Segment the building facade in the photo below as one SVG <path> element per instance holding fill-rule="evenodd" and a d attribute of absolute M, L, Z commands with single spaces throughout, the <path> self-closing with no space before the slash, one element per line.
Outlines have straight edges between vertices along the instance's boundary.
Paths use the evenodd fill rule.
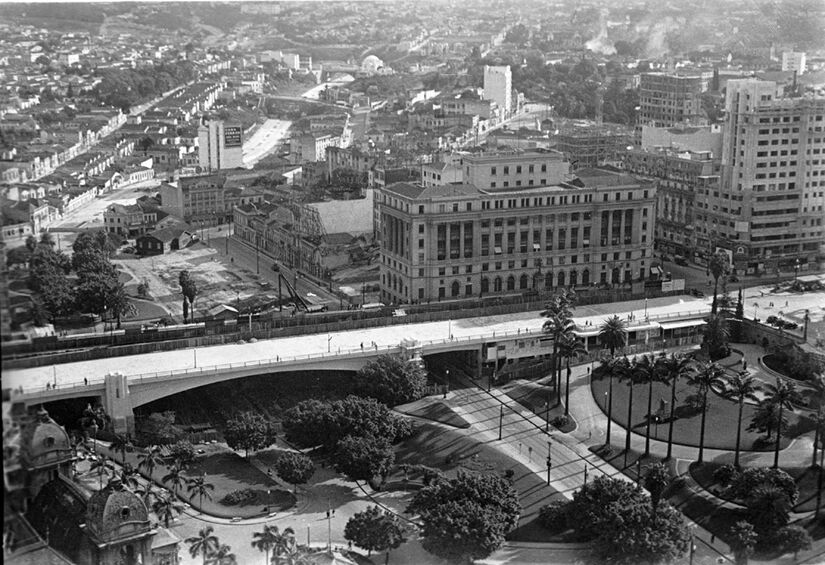
<path fill-rule="evenodd" d="M 777 83 L 754 79 L 728 80 L 726 99 L 726 116 L 723 145 L 723 181 L 720 190 L 706 189 L 701 196 L 702 213 L 697 216 L 699 237 L 710 248 L 727 250 L 738 272 L 756 273 L 794 270 L 797 265 L 804 270 L 825 258 L 825 130 L 825 97 L 777 98 Z"/>
<path fill-rule="evenodd" d="M 243 167 L 243 129 L 240 123 L 236 124 L 225 123 L 220 120 L 203 120 L 198 129 L 199 153 L 199 166 L 206 172 Z"/>
<path fill-rule="evenodd" d="M 696 194 L 710 187 L 714 187 L 718 190 L 720 179 L 720 162 L 711 160 L 709 153 L 682 153 L 666 150 L 651 151 L 639 150 L 627 150 L 621 156 L 622 164 L 625 171 L 639 178 L 657 182 L 656 220 L 654 236 L 657 249 L 663 252 L 684 256 L 693 260 L 700 260 L 705 257 L 706 248 L 697 246 L 695 229 L 696 207 Z"/>
<path fill-rule="evenodd" d="M 381 248 L 380 285 L 382 302 L 395 304 L 542 291 L 562 287 L 578 287 L 628 285 L 645 279 L 651 266 L 656 188 L 654 183 L 640 181 L 628 175 L 597 169 L 581 170 L 578 176 L 551 186 L 489 188 L 467 183 L 428 188 L 406 183 L 394 184 L 379 190 L 378 205 L 381 218 Z"/>
<path fill-rule="evenodd" d="M 640 79 L 640 106 L 637 121 L 637 133 L 641 133 L 640 128 L 644 125 L 650 125 L 660 127 L 670 127 L 681 124 L 688 123 L 697 125 L 705 123 L 705 115 L 702 109 L 701 95 L 703 91 L 707 89 L 707 80 L 700 76 L 680 76 L 661 73 L 643 73 Z"/>
<path fill-rule="evenodd" d="M 491 66 L 485 65 L 484 72 L 484 87 L 483 96 L 485 100 L 493 100 L 503 112 L 503 118 L 509 117 L 512 112 L 512 76 L 510 66 Z"/>
<path fill-rule="evenodd" d="M 632 132 L 625 132 L 609 127 L 597 125 L 587 127 L 566 128 L 556 136 L 557 142 L 556 149 L 564 155 L 574 168 L 589 167 L 595 167 L 609 161 L 616 161 L 620 152 L 624 151 L 632 140 Z"/>
<path fill-rule="evenodd" d="M 807 69 L 806 60 L 806 53 L 802 52 L 793 52 L 787 51 L 782 53 L 781 67 L 782 71 L 795 71 L 799 76 L 805 73 Z"/>
<path fill-rule="evenodd" d="M 557 151 L 536 149 L 532 150 L 517 150 L 501 151 L 465 156 L 463 160 L 463 182 L 472 184 L 480 189 L 522 188 L 556 185 L 566 180 L 569 174 L 569 163 L 564 160 L 564 156 Z"/>

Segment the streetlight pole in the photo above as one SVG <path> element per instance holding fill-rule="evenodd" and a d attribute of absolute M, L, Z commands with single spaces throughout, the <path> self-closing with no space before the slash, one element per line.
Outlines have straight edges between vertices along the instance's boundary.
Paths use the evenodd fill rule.
<path fill-rule="evenodd" d="M 499 429 L 498 436 L 498 440 L 502 439 L 503 416 L 504 405 L 500 406 Z"/>
<path fill-rule="evenodd" d="M 547 447 L 548 445 L 547 466 L 547 483 L 549 486 L 550 481 L 552 462 L 552 442 L 548 438 Z"/>
<path fill-rule="evenodd" d="M 585 463 L 584 470 L 584 474 L 583 489 L 585 488 L 587 484 L 588 474 L 588 467 L 587 463 Z"/>
<path fill-rule="evenodd" d="M 796 282 L 798 278 L 798 273 L 800 266 L 800 261 L 797 257 L 796 261 L 795 259 L 794 270 L 795 273 L 794 282 Z"/>

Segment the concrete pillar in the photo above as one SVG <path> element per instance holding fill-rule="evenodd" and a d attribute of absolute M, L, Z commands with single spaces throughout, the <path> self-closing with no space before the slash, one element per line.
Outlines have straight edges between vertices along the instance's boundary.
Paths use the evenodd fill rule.
<path fill-rule="evenodd" d="M 106 375 L 105 380 L 104 407 L 107 413 L 111 418 L 114 432 L 124 434 L 134 434 L 134 414 L 129 393 L 127 378 L 125 375 L 119 372 L 114 372 Z"/>

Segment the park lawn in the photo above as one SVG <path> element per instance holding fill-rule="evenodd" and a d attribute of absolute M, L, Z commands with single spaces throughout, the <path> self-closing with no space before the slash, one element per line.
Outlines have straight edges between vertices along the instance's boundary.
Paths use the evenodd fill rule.
<path fill-rule="evenodd" d="M 506 395 L 538 416 L 543 420 L 552 422 L 555 418 L 564 415 L 564 404 L 557 404 L 555 390 L 549 386 L 533 382 L 514 381 L 515 386 L 507 385 L 501 388 Z M 576 429 L 576 424 L 572 417 L 568 417 L 568 423 L 560 428 L 561 432 L 567 433 Z M 564 400 L 564 377 L 562 377 L 562 403 Z M 546 407 L 548 402 L 550 402 L 549 415 Z"/>
<path fill-rule="evenodd" d="M 124 320 L 129 321 L 141 321 L 152 320 L 156 321 L 161 318 L 169 316 L 169 313 L 163 308 L 157 304 L 150 301 L 134 298 L 130 298 L 130 300 L 137 310 L 137 314 L 133 316 L 124 317 Z"/>
<path fill-rule="evenodd" d="M 796 467 L 792 468 L 781 468 L 793 478 L 799 491 L 798 503 L 793 507 L 792 512 L 806 512 L 815 510 L 818 487 L 818 476 L 819 470 L 808 467 Z M 724 464 L 720 463 L 709 462 L 702 465 L 691 465 L 690 470 L 691 476 L 706 490 L 718 492 L 717 496 L 733 502 L 730 498 L 723 496 L 723 487 L 714 480 L 713 473 Z"/>
<path fill-rule="evenodd" d="M 187 476 L 196 477 L 205 474 L 208 482 L 215 485 L 215 490 L 211 492 L 212 500 L 204 498 L 202 509 L 197 495 L 191 498 L 187 493 L 180 493 L 182 497 L 187 498 L 192 506 L 210 515 L 225 517 L 248 517 L 265 515 L 271 512 L 287 510 L 295 505 L 296 500 L 293 494 L 285 490 L 275 481 L 255 467 L 248 461 L 234 452 L 228 450 L 209 454 L 197 458 L 186 471 Z M 250 488 L 256 491 L 257 496 L 254 502 L 242 505 L 225 505 L 220 502 L 229 492 Z"/>
<path fill-rule="evenodd" d="M 224 446 L 214 446 L 206 455 L 200 456 L 185 471 L 185 476 L 191 478 L 206 475 L 206 482 L 214 485 L 215 489 L 210 492 L 212 499 L 203 498 L 203 507 L 197 496 L 190 498 L 184 485 L 177 493 L 180 499 L 188 502 L 192 507 L 210 515 L 227 518 L 239 516 L 245 518 L 266 515 L 271 512 L 284 510 L 294 507 L 296 500 L 293 494 L 285 490 L 277 483 L 244 459 Z M 234 490 L 239 490 L 249 488 L 259 491 L 256 504 L 241 506 L 229 506 L 218 503 L 222 498 Z M 161 478 L 168 473 L 169 466 L 163 465 L 155 469 L 151 477 L 157 486 L 161 486 L 171 492 L 170 485 L 163 483 Z M 126 452 L 126 462 L 138 468 L 140 451 Z M 99 446 L 98 451 L 106 454 L 118 463 L 122 462 L 120 453 L 114 454 L 108 447 Z M 138 471 L 145 477 L 149 477 L 144 467 Z M 264 505 L 269 508 L 264 511 Z"/>
<path fill-rule="evenodd" d="M 540 508 L 555 499 L 563 499 L 562 495 L 552 488 L 538 475 L 516 461 L 461 431 L 447 430 L 434 424 L 418 423 L 416 433 L 410 438 L 396 445 L 396 466 L 403 464 L 421 464 L 436 468 L 450 476 L 454 476 L 460 469 L 478 472 L 496 473 L 502 476 L 509 468 L 514 472 L 514 487 L 519 494 L 522 510 L 518 525 L 507 537 L 511 541 L 533 542 L 570 541 L 561 536 L 553 535 L 538 524 L 537 518 Z M 394 482 L 402 479 L 403 475 L 397 471 L 389 479 Z"/>
<path fill-rule="evenodd" d="M 708 408 L 706 419 L 705 448 L 733 450 L 735 446 L 738 412 L 738 405 L 712 392 L 708 394 Z M 697 447 L 699 442 L 701 413 L 691 413 L 685 402 L 686 397 L 694 393 L 696 389 L 681 380 L 677 386 L 677 402 L 673 435 L 673 443 Z M 746 430 L 757 406 L 746 403 L 743 410 L 741 444 L 741 449 L 745 451 L 771 451 L 774 447 L 774 438 L 767 442 L 760 441 L 763 435 Z M 633 396 L 632 428 L 634 432 L 645 436 L 648 392 L 648 385 L 634 385 Z M 626 428 L 630 387 L 614 378 L 612 419 Z M 792 439 L 812 429 L 808 418 L 786 411 L 789 426 L 780 443 L 780 448 L 786 448 Z M 607 394 L 609 386 L 608 378 L 594 376 L 591 386 L 595 401 L 603 411 L 607 414 Z M 652 411 L 657 411 L 660 399 L 670 402 L 671 386 L 654 382 Z M 669 424 L 665 422 L 658 425 L 651 423 L 651 438 L 667 441 Z M 669 406 L 664 413 L 669 414 Z"/>

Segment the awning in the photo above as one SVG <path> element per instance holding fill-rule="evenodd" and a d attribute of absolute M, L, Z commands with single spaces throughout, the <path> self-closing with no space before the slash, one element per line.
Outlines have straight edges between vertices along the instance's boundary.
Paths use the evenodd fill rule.
<path fill-rule="evenodd" d="M 660 325 L 654 322 L 653 323 L 645 324 L 637 326 L 626 326 L 626 332 L 632 332 L 647 331 L 655 329 L 659 329 Z"/>
<path fill-rule="evenodd" d="M 597 327 L 591 328 L 587 327 L 589 328 L 585 330 L 573 330 L 573 334 L 579 337 L 591 337 L 599 335 L 601 329 Z"/>
<path fill-rule="evenodd" d="M 534 243 L 533 246 L 533 250 L 535 251 L 539 251 L 540 249 L 540 244 Z"/>
<path fill-rule="evenodd" d="M 502 252 L 502 248 L 500 247 L 494 247 L 494 253 L 497 254 L 501 254 Z"/>
<path fill-rule="evenodd" d="M 680 320 L 682 321 L 677 321 L 662 323 L 660 323 L 662 330 L 667 330 L 679 328 L 694 327 L 703 325 L 707 324 L 705 320 Z"/>
<path fill-rule="evenodd" d="M 653 274 L 659 274 L 659 275 L 663 274 L 663 271 L 661 267 L 657 266 L 651 266 L 650 268 L 650 272 Z"/>

